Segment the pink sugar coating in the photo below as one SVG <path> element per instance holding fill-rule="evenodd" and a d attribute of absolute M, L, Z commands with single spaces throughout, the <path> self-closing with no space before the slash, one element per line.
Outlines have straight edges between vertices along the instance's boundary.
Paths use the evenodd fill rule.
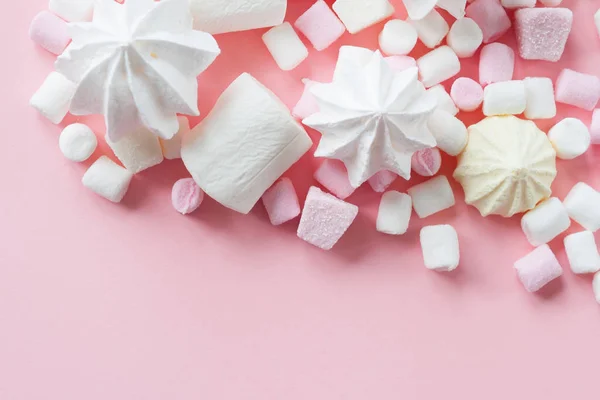
<path fill-rule="evenodd" d="M 341 161 L 336 160 L 326 159 L 317 170 L 314 175 L 315 180 L 330 192 L 342 200 L 353 194 L 355 190 L 352 186 L 349 180 L 347 170 Z"/>
<path fill-rule="evenodd" d="M 282 178 L 263 194 L 262 200 L 272 225 L 277 226 L 296 218 L 301 212 L 297 194 L 292 182 L 289 178 Z"/>
<path fill-rule="evenodd" d="M 557 102 L 570 105 L 581 108 L 585 110 L 592 111 L 597 105 L 600 98 L 600 78 L 594 75 L 584 74 L 568 69 L 564 69 L 560 74 L 556 83 L 555 97 Z"/>
<path fill-rule="evenodd" d="M 595 145 L 596 145 L 600 144 L 600 109 L 596 109 L 593 113 L 592 121 L 590 129 L 591 139 L 591 143 Z"/>
<path fill-rule="evenodd" d="M 340 21 L 336 15 L 329 7 L 326 2 L 322 0 L 318 0 L 303 14 L 297 19 L 294 25 L 299 31 L 305 35 L 317 51 L 321 51 L 327 48 L 343 35 L 346 30 L 344 24 Z"/>
<path fill-rule="evenodd" d="M 518 44 L 519 53 L 522 58 L 528 60 L 541 60 L 555 62 L 561 59 L 568 38 L 571 31 L 573 20 L 573 14 L 571 10 L 564 8 L 527 8 L 516 11 L 515 16 L 515 28 Z"/>
<path fill-rule="evenodd" d="M 488 43 L 493 42 L 501 37 L 510 29 L 512 25 L 507 13 L 498 0 L 475 0 L 466 9 L 466 16 L 474 20 L 481 29 L 483 33 L 483 43 Z"/>
<path fill-rule="evenodd" d="M 301 97 L 295 106 L 292 111 L 292 115 L 297 119 L 302 120 L 307 117 L 316 113 L 319 111 L 319 106 L 317 101 L 313 94 L 310 92 L 310 88 L 317 83 L 308 79 L 304 79 L 303 82 L 305 86 Z"/>
<path fill-rule="evenodd" d="M 398 178 L 398 175 L 390 171 L 384 170 L 377 173 L 372 177 L 368 181 L 369 184 L 374 191 L 378 193 L 382 193 L 386 191 L 389 186 Z"/>
<path fill-rule="evenodd" d="M 469 112 L 474 111 L 480 107 L 483 101 L 484 92 L 480 84 L 469 78 L 461 77 L 454 82 L 451 88 L 451 97 L 455 104 L 460 110 Z"/>
<path fill-rule="evenodd" d="M 35 16 L 31 23 L 29 30 L 29 35 L 32 41 L 48 51 L 56 55 L 60 55 L 68 45 L 71 40 L 68 30 L 67 24 L 63 19 L 48 11 L 42 11 Z"/>
<path fill-rule="evenodd" d="M 514 266 L 517 271 L 518 277 L 528 292 L 535 292 L 553 280 L 561 276 L 563 271 L 556 257 L 551 250 L 548 245 L 542 245 L 521 259 L 515 262 Z"/>
<path fill-rule="evenodd" d="M 442 161 L 440 150 L 437 148 L 429 148 L 418 151 L 413 154 L 411 162 L 411 167 L 414 172 L 419 175 L 425 177 L 430 177 L 436 175 L 439 171 L 441 167 Z"/>
<path fill-rule="evenodd" d="M 513 78 L 515 63 L 515 52 L 508 46 L 501 43 L 492 43 L 483 47 L 480 57 L 479 72 L 479 82 L 483 88 L 484 87 L 492 83 L 508 81 L 512 80 Z"/>
<path fill-rule="evenodd" d="M 172 205 L 178 212 L 184 215 L 189 214 L 196 210 L 201 204 L 204 198 L 204 193 L 192 178 L 185 178 L 177 181 L 172 188 Z"/>
<path fill-rule="evenodd" d="M 413 57 L 407 56 L 390 56 L 385 58 L 391 68 L 396 72 L 401 72 L 408 69 L 413 67 L 417 67 L 416 61 Z"/>

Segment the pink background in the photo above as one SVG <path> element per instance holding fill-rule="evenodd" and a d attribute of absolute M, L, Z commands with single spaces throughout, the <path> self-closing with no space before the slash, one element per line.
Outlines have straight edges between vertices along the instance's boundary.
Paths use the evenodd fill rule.
<path fill-rule="evenodd" d="M 319 251 L 295 237 L 296 222 L 277 228 L 271 226 L 261 205 L 248 216 L 235 214 L 209 199 L 192 217 L 179 216 L 170 206 L 170 185 L 186 174 L 181 162 L 167 162 L 136 177 L 123 204 L 116 206 L 84 189 L 79 181 L 87 166 L 64 160 L 56 144 L 61 127 L 54 126 L 28 107 L 28 99 L 52 68 L 53 57 L 27 40 L 28 23 L 48 0 L 22 0 L 4 4 L 0 25 L 2 137 L 0 219 L 0 400 L 138 400 L 242 400 L 375 399 L 382 400 L 459 398 L 476 400 L 598 398 L 598 361 L 600 357 L 600 306 L 594 302 L 590 276 L 574 276 L 570 271 L 538 294 L 527 294 L 516 278 L 511 264 L 531 250 L 519 227 L 519 219 L 483 218 L 466 205 L 456 184 L 458 207 L 422 221 L 415 218 L 407 236 L 391 237 L 376 233 L 374 222 L 380 196 L 364 186 L 348 200 L 361 208 L 360 217 L 332 252 Z M 354 36 L 347 35 L 327 52 L 310 51 L 310 58 L 290 74 L 278 70 L 260 40 L 263 30 L 217 37 L 224 53 L 202 78 L 201 111 L 205 116 L 222 90 L 241 72 L 249 71 L 293 107 L 301 92 L 300 78 L 329 79 L 340 44 L 356 44 L 375 48 L 380 25 Z M 600 5 L 598 0 L 564 0 L 575 13 L 575 28 L 560 64 L 518 62 L 516 78 L 534 74 L 555 78 L 563 66 L 600 75 L 600 42 L 593 26 L 592 14 Z M 461 238 L 462 265 L 453 274 L 439 274 L 424 269 L 417 238 L 421 225 L 453 223 Z M 560 163 L 555 192 L 561 198 L 580 179 L 600 189 L 600 147 L 577 160 Z M 289 172 L 303 199 L 318 161 L 308 155 Z M 314 0 L 290 0 L 289 21 L 295 20 Z M 592 114 L 559 105 L 560 117 L 577 116 L 589 122 Z M 463 63 L 463 75 L 475 77 L 477 58 Z M 568 270 L 561 238 L 551 244 Z M 445 174 L 451 173 L 456 161 L 445 158 Z M 102 133 L 101 118 L 85 120 Z M 398 181 L 393 188 L 404 191 L 409 184 Z M 395 0 L 400 18 L 405 16 L 399 0 Z M 480 115 L 467 115 L 464 121 L 475 122 Z M 500 41 L 515 43 L 511 34 Z M 104 145 L 95 156 L 108 152 Z M 553 121 L 539 124 L 545 130 Z"/>

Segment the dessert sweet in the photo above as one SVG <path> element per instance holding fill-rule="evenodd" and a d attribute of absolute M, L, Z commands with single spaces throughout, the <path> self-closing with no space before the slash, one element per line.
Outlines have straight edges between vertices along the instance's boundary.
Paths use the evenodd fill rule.
<path fill-rule="evenodd" d="M 377 231 L 383 233 L 391 235 L 402 235 L 407 232 L 412 212 L 412 200 L 409 195 L 395 191 L 389 191 L 384 193 L 381 199 L 378 211 L 376 226 Z"/>

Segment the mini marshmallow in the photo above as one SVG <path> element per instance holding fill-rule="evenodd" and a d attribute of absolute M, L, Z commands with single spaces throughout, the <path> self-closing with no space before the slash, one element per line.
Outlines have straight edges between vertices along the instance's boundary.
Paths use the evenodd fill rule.
<path fill-rule="evenodd" d="M 409 195 L 395 191 L 390 191 L 385 193 L 382 197 L 379 207 L 376 225 L 376 228 L 379 232 L 391 235 L 403 235 L 408 229 L 412 211 L 412 200 Z"/>
<path fill-rule="evenodd" d="M 336 0 L 333 5 L 333 9 L 351 34 L 357 33 L 392 16 L 395 11 L 393 7 L 388 0 L 373 0 L 366 2 L 363 0 Z"/>
<path fill-rule="evenodd" d="M 416 61 L 414 58 L 407 56 L 390 56 L 385 58 L 385 60 L 393 71 L 397 72 L 401 72 L 406 70 L 410 68 L 417 67 Z"/>
<path fill-rule="evenodd" d="M 179 179 L 173 186 L 171 197 L 173 206 L 176 211 L 183 215 L 189 214 L 195 211 L 202 204 L 204 197 L 204 193 L 192 178 Z"/>
<path fill-rule="evenodd" d="M 425 218 L 432 215 L 452 207 L 456 204 L 453 192 L 446 176 L 438 176 L 418 185 L 414 186 L 407 191 L 412 198 L 414 210 L 420 218 Z"/>
<path fill-rule="evenodd" d="M 403 3 L 407 11 L 409 18 L 413 20 L 419 20 L 424 18 L 432 11 L 439 1 L 440 0 L 402 0 Z"/>
<path fill-rule="evenodd" d="M 454 103 L 451 97 L 446 90 L 443 85 L 438 84 L 432 87 L 427 90 L 428 93 L 436 98 L 437 102 L 437 109 L 440 110 L 445 111 L 454 116 L 458 114 L 459 110 Z"/>
<path fill-rule="evenodd" d="M 556 83 L 556 101 L 560 103 L 572 105 L 586 110 L 591 111 L 596 107 L 600 98 L 600 80 L 597 76 L 581 73 L 568 69 L 564 69 L 560 74 Z"/>
<path fill-rule="evenodd" d="M 422 19 L 418 20 L 411 20 L 410 22 L 416 31 L 420 40 L 429 48 L 435 48 L 440 44 L 449 32 L 449 25 L 445 20 L 436 10 L 432 10 L 429 14 Z"/>
<path fill-rule="evenodd" d="M 326 159 L 314 173 L 314 179 L 325 188 L 339 198 L 343 200 L 353 194 L 356 189 L 351 184 L 349 180 L 347 171 L 343 163 L 337 160 Z"/>
<path fill-rule="evenodd" d="M 461 66 L 460 61 L 452 49 L 448 46 L 442 46 L 429 52 L 417 60 L 420 76 L 423 84 L 428 88 L 434 86 L 447 80 L 458 74 L 460 72 Z"/>
<path fill-rule="evenodd" d="M 282 178 L 263 194 L 262 201 L 268 214 L 271 224 L 275 226 L 278 226 L 299 216 L 301 211 L 297 194 L 292 182 L 289 178 Z"/>
<path fill-rule="evenodd" d="M 180 116 L 178 118 L 179 126 L 179 130 L 171 139 L 167 140 L 160 138 L 159 140 L 161 145 L 164 158 L 168 160 L 181 159 L 181 145 L 182 137 L 190 133 L 189 121 L 186 117 Z"/>
<path fill-rule="evenodd" d="M 462 18 L 455 21 L 450 30 L 447 37 L 447 43 L 452 48 L 459 58 L 467 58 L 472 57 L 483 42 L 483 33 L 475 21 L 469 18 Z"/>
<path fill-rule="evenodd" d="M 440 109 L 438 109 L 433 112 L 428 121 L 428 126 L 437 143 L 438 148 L 451 156 L 458 156 L 465 148 L 468 141 L 468 132 L 466 127 L 463 122 L 447 112 Z"/>
<path fill-rule="evenodd" d="M 251 30 L 275 26 L 283 23 L 287 9 L 287 0 L 227 0 L 226 3 L 222 0 L 190 0 L 190 9 L 194 18 L 194 29 L 214 34 Z"/>
<path fill-rule="evenodd" d="M 133 176 L 131 172 L 115 163 L 106 156 L 102 156 L 95 162 L 91 165 L 82 178 L 83 185 L 97 194 L 115 203 L 119 203 L 125 195 L 128 189 Z"/>
<path fill-rule="evenodd" d="M 317 101 L 313 94 L 310 91 L 311 87 L 313 87 L 316 82 L 308 79 L 303 79 L 304 89 L 300 99 L 293 109 L 291 114 L 297 119 L 302 120 L 313 114 L 317 113 L 319 110 L 319 106 Z"/>
<path fill-rule="evenodd" d="M 569 9 L 563 8 L 530 8 L 518 10 L 515 14 L 515 27 L 519 53 L 522 58 L 528 60 L 542 60 L 554 62 L 560 60 L 564 51 L 567 40 L 571 31 L 573 19 L 573 13 Z"/>
<path fill-rule="evenodd" d="M 475 21 L 481 29 L 483 33 L 483 42 L 487 44 L 495 41 L 505 34 L 512 26 L 510 19 L 502 6 L 498 0 L 476 0 L 467 7 L 466 12 L 467 16 Z"/>
<path fill-rule="evenodd" d="M 564 204 L 570 217 L 586 229 L 592 232 L 595 232 L 600 229 L 600 207 L 598 206 L 600 203 L 600 193 L 588 185 L 582 182 L 575 185 L 564 200 Z"/>
<path fill-rule="evenodd" d="M 544 244 L 533 251 L 526 256 L 514 263 L 514 267 L 520 280 L 528 292 L 535 292 L 553 280 L 561 276 L 563 271 L 556 257 L 551 250 L 548 245 Z"/>
<path fill-rule="evenodd" d="M 88 159 L 94 152 L 97 146 L 97 138 L 91 129 L 87 125 L 77 123 L 67 126 L 61 133 L 59 139 L 59 147 L 64 156 L 68 159 L 75 162 L 82 162 Z"/>
<path fill-rule="evenodd" d="M 552 80 L 548 78 L 538 77 L 528 77 L 523 80 L 526 92 L 526 102 L 525 117 L 528 119 L 550 119 L 556 116 L 557 110 L 554 93 L 554 88 Z"/>
<path fill-rule="evenodd" d="M 593 279 L 592 286 L 595 298 L 598 303 L 600 303 L 600 272 L 599 272 L 595 274 Z"/>
<path fill-rule="evenodd" d="M 106 141 L 117 157 L 128 170 L 135 174 L 139 173 L 149 168 L 160 164 L 164 159 L 162 149 L 158 138 L 151 132 L 145 128 L 141 128 L 135 132 L 124 137 L 116 142 L 111 141 L 106 135 Z"/>
<path fill-rule="evenodd" d="M 565 118 L 555 125 L 548 133 L 548 138 L 552 143 L 556 151 L 558 159 L 570 160 L 580 156 L 586 152 L 589 148 L 591 143 L 591 139 L 589 131 L 585 124 L 581 120 L 574 118 Z"/>
<path fill-rule="evenodd" d="M 319 0 L 297 19 L 294 25 L 300 32 L 306 36 L 316 50 L 321 51 L 327 48 L 341 37 L 346 31 L 344 24 L 340 21 L 324 0 Z"/>
<path fill-rule="evenodd" d="M 60 17 L 69 22 L 80 22 L 91 21 L 94 7 L 94 0 L 49 0 L 49 10 Z"/>
<path fill-rule="evenodd" d="M 427 148 L 414 153 L 411 160 L 411 165 L 412 171 L 421 176 L 426 177 L 430 177 L 436 175 L 439 171 L 441 167 L 442 161 L 441 154 L 438 148 Z"/>
<path fill-rule="evenodd" d="M 522 8 L 531 8 L 535 7 L 536 3 L 536 0 L 501 0 L 501 3 L 503 7 L 511 9 Z"/>
<path fill-rule="evenodd" d="M 513 79 L 515 63 L 515 55 L 513 50 L 507 45 L 499 43 L 492 43 L 483 47 L 480 57 L 479 72 L 479 83 L 484 87 L 489 84 L 498 82 L 509 81 Z"/>
<path fill-rule="evenodd" d="M 76 85 L 61 74 L 56 72 L 51 72 L 42 85 L 30 100 L 30 105 L 53 123 L 58 124 L 62 121 L 69 111 L 70 104 L 76 89 Z"/>
<path fill-rule="evenodd" d="M 420 240 L 425 266 L 428 269 L 440 272 L 449 272 L 454 270 L 458 267 L 460 259 L 459 241 L 456 230 L 451 225 L 438 225 L 436 226 L 427 226 L 422 229 L 420 233 Z"/>
<path fill-rule="evenodd" d="M 521 221 L 521 227 L 529 242 L 535 247 L 548 243 L 569 228 L 571 223 L 569 216 L 566 209 L 560 200 L 556 198 L 549 198 L 539 204 L 532 210 L 524 214 Z"/>
<path fill-rule="evenodd" d="M 343 201 L 331 195 L 326 193 L 315 187 L 311 187 L 308 192 L 297 233 L 298 237 L 311 244 L 324 250 L 330 250 L 339 240 L 343 236 L 358 214 L 358 207 L 349 203 Z"/>
<path fill-rule="evenodd" d="M 284 22 L 283 24 L 273 27 L 261 37 L 280 69 L 287 71 L 293 70 L 308 57 L 308 50 L 298 36 L 289 22 Z"/>
<path fill-rule="evenodd" d="M 408 22 L 396 19 L 387 22 L 384 27 L 379 36 L 379 45 L 383 53 L 390 55 L 405 55 L 411 52 L 415 47 L 418 37 L 417 30 Z"/>
<path fill-rule="evenodd" d="M 499 82 L 491 84 L 485 87 L 484 91 L 483 112 L 485 116 L 508 115 L 517 115 L 523 113 L 526 108 L 526 93 L 523 81 L 507 81 L 505 82 Z"/>
<path fill-rule="evenodd" d="M 398 175 L 390 171 L 382 170 L 371 177 L 368 181 L 369 184 L 374 191 L 378 193 L 382 193 L 386 191 L 389 186 L 397 179 Z"/>
<path fill-rule="evenodd" d="M 68 31 L 67 24 L 64 20 L 52 13 L 47 11 L 42 11 L 32 20 L 29 31 L 30 39 L 46 50 L 56 55 L 58 55 L 62 53 L 69 43 L 71 39 Z"/>
<path fill-rule="evenodd" d="M 483 101 L 484 93 L 483 89 L 479 83 L 469 78 L 462 77 L 455 80 L 451 88 L 451 97 L 457 107 L 463 111 L 469 112 L 477 110 L 481 105 Z"/>
<path fill-rule="evenodd" d="M 465 7 L 466 9 L 467 0 L 437 0 L 437 7 L 445 10 L 456 19 L 460 19 L 464 17 L 466 13 Z"/>
<path fill-rule="evenodd" d="M 585 231 L 568 235 L 564 240 L 565 249 L 572 271 L 576 274 L 596 273 L 600 270 L 600 254 L 593 233 L 588 231 Z"/>
<path fill-rule="evenodd" d="M 591 139 L 591 143 L 595 145 L 596 145 L 600 144 L 600 109 L 596 109 L 593 113 L 592 121 L 590 129 Z"/>

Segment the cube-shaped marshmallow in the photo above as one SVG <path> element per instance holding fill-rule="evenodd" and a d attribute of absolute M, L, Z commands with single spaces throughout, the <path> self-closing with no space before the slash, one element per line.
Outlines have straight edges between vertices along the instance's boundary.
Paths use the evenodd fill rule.
<path fill-rule="evenodd" d="M 276 62 L 280 69 L 287 71 L 292 70 L 302 63 L 308 56 L 308 51 L 306 47 L 300 39 L 289 22 L 285 22 L 282 24 L 274 27 L 265 33 L 262 38 L 264 43 Z"/>
<path fill-rule="evenodd" d="M 296 218 L 301 212 L 297 194 L 292 182 L 289 178 L 282 178 L 263 194 L 262 201 L 268 214 L 271 224 L 277 226 Z"/>
<path fill-rule="evenodd" d="M 58 124 L 62 121 L 67 114 L 76 89 L 76 85 L 61 74 L 57 72 L 51 72 L 47 77 L 42 85 L 32 97 L 29 104 L 53 123 Z"/>
<path fill-rule="evenodd" d="M 121 201 L 125 195 L 128 189 L 133 176 L 131 172 L 115 163 L 106 156 L 102 156 L 95 162 L 91 165 L 82 178 L 83 185 L 97 194 L 113 202 L 117 203 Z"/>
<path fill-rule="evenodd" d="M 392 16 L 395 10 L 388 0 L 371 0 L 367 1 L 361 0 L 336 0 L 333 5 L 333 9 L 351 34 L 357 33 L 367 28 Z"/>
<path fill-rule="evenodd" d="M 417 60 L 420 76 L 423 83 L 427 88 L 437 85 L 455 76 L 460 72 L 461 66 L 459 59 L 452 49 L 448 46 L 441 46 L 424 55 Z"/>
<path fill-rule="evenodd" d="M 422 229 L 420 233 L 420 241 L 425 265 L 427 269 L 443 272 L 449 272 L 454 270 L 458 267 L 460 259 L 459 241 L 456 230 L 451 225 L 438 225 L 436 226 L 427 226 Z"/>
<path fill-rule="evenodd" d="M 537 248 L 522 259 L 518 260 L 514 265 L 520 280 L 528 292 L 533 292 L 537 291 L 553 280 L 561 276 L 563 272 L 562 268 L 549 246 L 546 244 Z"/>
<path fill-rule="evenodd" d="M 448 180 L 446 176 L 438 176 L 420 184 L 414 186 L 407 191 L 412 199 L 414 210 L 420 218 L 425 218 L 432 215 L 452 207 L 456 204 L 453 192 Z"/>
<path fill-rule="evenodd" d="M 409 21 L 416 31 L 419 39 L 429 48 L 436 48 L 444 39 L 449 31 L 449 25 L 445 20 L 436 10 L 432 10 L 429 14 L 422 19 Z"/>
<path fill-rule="evenodd" d="M 294 25 L 301 33 L 305 35 L 317 51 L 321 51 L 327 48 L 343 35 L 346 30 L 344 25 L 337 17 L 324 0 L 317 0 L 308 10 L 297 19 Z"/>
<path fill-rule="evenodd" d="M 526 96 L 526 102 L 525 117 L 528 119 L 550 119 L 556 117 L 557 109 L 555 99 L 553 83 L 551 79 L 542 77 L 528 77 L 523 80 L 525 86 Z"/>
<path fill-rule="evenodd" d="M 568 69 L 564 69 L 560 74 L 556 83 L 556 101 L 560 103 L 571 105 L 585 110 L 592 111 L 597 105 L 600 98 L 600 78 L 594 75 L 581 73 Z"/>
<path fill-rule="evenodd" d="M 58 55 L 62 53 L 69 43 L 71 39 L 66 22 L 62 19 L 49 11 L 43 11 L 35 16 L 30 25 L 29 35 L 32 40 L 46 50 L 56 55 Z"/>
<path fill-rule="evenodd" d="M 377 231 L 392 235 L 402 235 L 408 230 L 410 219 L 412 212 L 412 200 L 410 196 L 406 194 L 394 191 L 385 192 L 382 197 L 379 208 L 376 225 Z"/>
<path fill-rule="evenodd" d="M 556 198 L 550 198 L 540 203 L 532 210 L 528 212 L 522 217 L 521 224 L 523 230 L 529 242 L 534 246 L 538 246 L 548 243 L 569 228 L 571 223 L 569 216 L 566 209 L 560 200 Z"/>
<path fill-rule="evenodd" d="M 586 229 L 592 232 L 595 232 L 600 229 L 600 193 L 585 183 L 581 182 L 575 185 L 564 200 L 564 204 L 570 217 Z"/>
<path fill-rule="evenodd" d="M 564 243 L 566 252 L 572 271 L 577 274 L 595 273 L 600 271 L 600 254 L 593 233 L 589 231 L 582 231 L 584 232 L 575 233 L 570 235 L 565 238 Z"/>
<path fill-rule="evenodd" d="M 555 62 L 561 58 L 572 27 L 573 19 L 573 13 L 569 9 L 563 8 L 525 8 L 518 10 L 515 14 L 515 28 L 517 37 L 519 53 L 522 59 L 531 60 L 541 60 Z"/>
<path fill-rule="evenodd" d="M 494 42 L 506 33 L 512 26 L 510 19 L 505 10 L 500 3 L 499 0 L 476 0 L 467 7 L 466 12 L 467 16 L 475 21 L 479 26 L 483 33 L 483 42 L 486 43 Z"/>
<path fill-rule="evenodd" d="M 484 91 L 483 112 L 485 116 L 508 115 L 517 115 L 523 113 L 526 108 L 526 93 L 523 81 L 508 81 L 504 82 L 496 82 L 485 87 Z"/>
<path fill-rule="evenodd" d="M 351 184 L 349 180 L 347 171 L 343 163 L 337 160 L 325 159 L 315 172 L 314 175 L 315 180 L 335 196 L 343 200 L 353 194 L 356 189 Z"/>
<path fill-rule="evenodd" d="M 133 173 L 136 174 L 161 163 L 164 159 L 162 149 L 158 138 L 151 132 L 145 128 L 141 128 L 116 142 L 111 141 L 106 135 L 106 141 L 109 145 L 117 157 L 126 168 Z"/>

